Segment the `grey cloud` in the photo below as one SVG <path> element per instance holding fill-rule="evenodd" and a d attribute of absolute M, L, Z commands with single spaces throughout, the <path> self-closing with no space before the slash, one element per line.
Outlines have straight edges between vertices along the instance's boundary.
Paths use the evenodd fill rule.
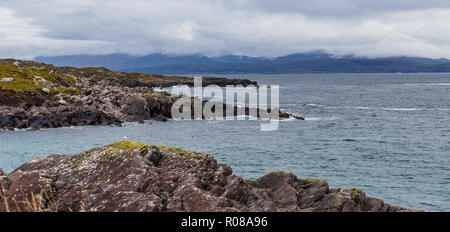
<path fill-rule="evenodd" d="M 98 1 L 74 0 L 55 0 L 47 1 L 16 0 L 0 2 L 0 10 L 11 13 L 0 18 L 7 21 L 9 25 L 0 22 L 0 56 L 29 57 L 41 55 L 82 54 L 101 54 L 119 52 L 140 55 L 153 52 L 172 53 L 203 53 L 207 55 L 234 54 L 243 54 L 259 56 L 275 56 L 289 53 L 322 50 L 339 54 L 352 54 L 368 56 L 406 55 L 436 57 L 450 57 L 450 2 L 438 0 L 421 1 L 417 0 L 383 0 L 373 1 L 353 0 L 279 1 L 259 0 L 105 0 Z M 19 29 L 20 33 L 12 29 L 11 25 Z"/>
<path fill-rule="evenodd" d="M 421 0 L 340 0 L 279 0 L 275 1 L 271 0 L 227 0 L 227 5 L 232 8 L 237 9 L 247 8 L 252 9 L 256 9 L 267 12 L 276 13 L 286 13 L 301 14 L 313 17 L 333 17 L 337 18 L 358 17 L 372 15 L 380 13 L 417 10 L 422 10 L 436 8 L 446 8 L 450 7 L 450 2 L 446 0 L 429 0 L 425 1 Z"/>

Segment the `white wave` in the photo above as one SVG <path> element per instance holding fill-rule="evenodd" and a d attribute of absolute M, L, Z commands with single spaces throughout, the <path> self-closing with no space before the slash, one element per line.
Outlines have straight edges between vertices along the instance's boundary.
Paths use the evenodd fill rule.
<path fill-rule="evenodd" d="M 336 109 L 350 109 L 369 110 L 377 110 L 396 111 L 437 111 L 446 111 L 450 110 L 450 109 L 440 108 L 411 108 L 393 107 L 327 107 L 325 108 Z"/>
<path fill-rule="evenodd" d="M 159 88 L 160 91 L 169 92 L 167 93 L 173 94 L 171 93 L 180 94 L 182 92 L 184 92 L 184 90 L 189 89 L 189 93 L 188 91 L 187 96 L 196 96 L 193 90 L 195 89 L 186 85 L 178 85 L 176 86 L 165 88 Z"/>
<path fill-rule="evenodd" d="M 409 83 L 407 84 L 403 84 L 406 86 L 450 86 L 450 83 Z"/>
<path fill-rule="evenodd" d="M 204 120 L 208 122 L 206 123 L 213 123 L 215 121 L 225 121 L 242 120 L 259 120 L 257 119 L 259 118 L 246 115 L 238 115 L 238 116 L 220 117 L 215 117 L 212 119 L 206 119 Z"/>
<path fill-rule="evenodd" d="M 336 116 L 333 116 L 329 117 L 306 117 L 305 120 L 308 121 L 330 121 L 339 119 L 341 117 Z"/>
<path fill-rule="evenodd" d="M 156 92 L 162 92 L 165 91 L 161 88 L 153 88 L 153 91 Z"/>
<path fill-rule="evenodd" d="M 282 118 L 278 119 L 278 121 L 283 122 L 288 122 L 299 121 L 301 121 L 293 117 L 288 117 L 290 118 Z M 275 119 L 271 119 L 264 118 L 260 119 L 260 120 L 266 121 L 273 120 Z"/>
<path fill-rule="evenodd" d="M 415 108 L 378 108 L 382 110 L 395 111 L 422 111 L 427 109 Z"/>
<path fill-rule="evenodd" d="M 62 128 L 74 130 L 82 130 L 84 126 L 72 126 L 68 127 L 62 127 Z"/>
<path fill-rule="evenodd" d="M 306 106 L 312 106 L 316 107 L 320 107 L 323 105 L 317 104 L 306 104 Z M 294 103 L 294 105 L 295 105 L 295 104 Z"/>
<path fill-rule="evenodd" d="M 450 110 L 450 109 L 440 108 L 373 108 L 376 109 L 391 111 L 446 111 Z"/>
<path fill-rule="evenodd" d="M 317 121 L 323 119 L 321 118 L 305 118 L 306 121 Z"/>

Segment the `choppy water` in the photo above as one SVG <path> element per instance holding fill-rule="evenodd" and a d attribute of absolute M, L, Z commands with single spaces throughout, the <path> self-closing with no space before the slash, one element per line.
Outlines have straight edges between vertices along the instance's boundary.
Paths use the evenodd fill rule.
<path fill-rule="evenodd" d="M 390 204 L 435 211 L 450 211 L 450 74 L 332 74 L 328 75 L 249 75 L 231 76 L 251 79 L 263 84 L 280 84 L 280 101 L 283 110 L 304 116 L 309 120 L 281 122 L 279 130 L 272 132 L 259 132 L 260 121 L 173 121 L 148 125 L 128 124 L 123 128 L 103 127 L 88 127 L 64 128 L 36 131 L 0 132 L 0 167 L 8 172 L 34 157 L 57 153 L 73 154 L 123 139 L 136 140 L 150 144 L 175 146 L 211 154 L 220 162 L 232 166 L 236 174 L 253 180 L 268 172 L 280 170 L 293 172 L 301 178 L 313 177 L 327 180 L 331 187 L 359 187 L 369 195 L 381 198 Z"/>

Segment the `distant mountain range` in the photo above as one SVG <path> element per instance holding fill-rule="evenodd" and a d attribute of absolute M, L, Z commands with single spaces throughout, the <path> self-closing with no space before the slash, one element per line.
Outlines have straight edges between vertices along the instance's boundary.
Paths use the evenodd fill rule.
<path fill-rule="evenodd" d="M 152 54 L 144 56 L 132 56 L 125 54 L 93 55 L 76 55 L 45 57 L 35 57 L 35 61 L 51 64 L 58 66 L 93 67 L 105 67 L 115 71 L 163 74 L 204 74 L 247 73 L 392 73 L 403 72 L 407 73 L 416 72 L 450 72 L 450 60 L 446 59 L 435 59 L 415 57 L 399 57 L 371 58 L 351 56 L 352 55 L 339 57 L 323 52 L 312 52 L 308 53 L 298 53 L 274 58 L 256 57 L 230 55 L 215 57 L 209 57 L 200 54 L 188 55 L 178 55 Z"/>

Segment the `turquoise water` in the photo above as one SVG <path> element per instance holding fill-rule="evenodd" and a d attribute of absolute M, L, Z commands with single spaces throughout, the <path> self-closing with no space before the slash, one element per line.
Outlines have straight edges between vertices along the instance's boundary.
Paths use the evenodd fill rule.
<path fill-rule="evenodd" d="M 87 127 L 65 128 L 31 131 L 0 132 L 0 167 L 9 173 L 30 159 L 56 153 L 73 154 L 123 139 L 136 140 L 150 144 L 174 146 L 211 154 L 220 162 L 231 166 L 236 174 L 253 180 L 268 172 L 281 170 L 293 172 L 301 178 L 313 177 L 327 180 L 331 187 L 357 187 L 363 189 L 368 195 L 380 198 L 393 205 L 436 211 L 450 211 L 450 74 L 328 74 L 324 75 L 231 75 L 227 77 L 252 79 L 262 84 L 279 84 L 281 108 L 285 111 L 305 116 L 307 121 L 285 121 L 280 123 L 279 130 L 272 132 L 260 132 L 259 127 L 261 121 L 170 121 L 166 123 L 153 122 L 152 126 L 127 123 L 123 128 L 109 127 Z"/>

